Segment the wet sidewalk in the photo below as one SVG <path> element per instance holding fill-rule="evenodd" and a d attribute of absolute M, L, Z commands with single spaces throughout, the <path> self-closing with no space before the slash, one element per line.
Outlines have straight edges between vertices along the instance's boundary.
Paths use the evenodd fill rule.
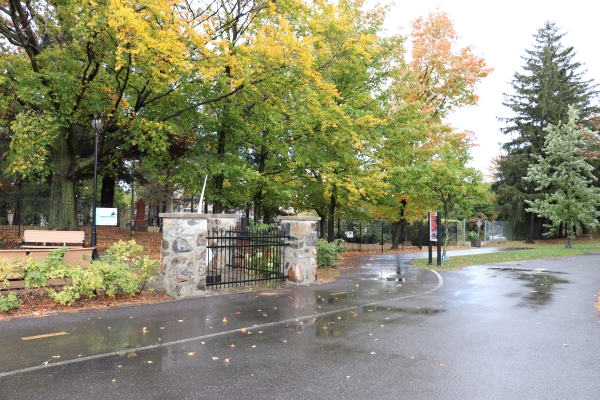
<path fill-rule="evenodd" d="M 407 261 L 415 255 L 378 254 L 362 256 L 358 266 L 333 283 L 303 287 L 285 287 L 263 291 L 68 314 L 0 323 L 0 398 L 105 398 L 110 395 L 128 399 L 201 398 L 342 398 L 562 398 L 578 389 L 578 398 L 594 398 L 600 391 L 597 381 L 600 324 L 594 304 L 600 284 L 599 256 L 581 256 L 568 259 L 526 262 L 439 273 L 412 268 Z M 564 369 L 573 374 L 565 378 Z"/>

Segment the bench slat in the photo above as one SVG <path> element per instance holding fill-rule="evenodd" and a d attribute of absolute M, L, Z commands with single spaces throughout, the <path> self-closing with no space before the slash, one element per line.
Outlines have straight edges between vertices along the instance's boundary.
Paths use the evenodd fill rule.
<path fill-rule="evenodd" d="M 23 243 L 43 243 L 44 247 L 48 243 L 62 243 L 64 247 L 69 243 L 75 243 L 80 244 L 83 246 L 85 238 L 85 231 L 59 231 L 37 230 L 24 230 Z M 31 246 L 27 245 L 29 248 L 33 248 Z"/>

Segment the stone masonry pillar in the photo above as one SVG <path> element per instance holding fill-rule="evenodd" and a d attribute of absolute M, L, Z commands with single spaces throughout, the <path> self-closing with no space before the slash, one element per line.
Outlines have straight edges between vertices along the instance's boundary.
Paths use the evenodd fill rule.
<path fill-rule="evenodd" d="M 235 229 L 236 215 L 226 214 L 165 213 L 158 214 L 163 220 L 162 260 L 160 270 L 163 275 L 163 284 L 166 294 L 176 299 L 182 299 L 188 297 L 204 296 L 206 291 L 206 275 L 208 267 L 208 259 L 207 255 L 208 237 L 215 232 Z M 218 258 L 217 254 L 211 255 Z M 224 257 L 222 253 L 220 257 Z"/>
<path fill-rule="evenodd" d="M 292 216 L 283 216 L 278 218 L 281 228 L 282 235 L 290 235 L 289 246 L 285 248 L 286 273 L 289 277 L 289 282 L 296 284 L 303 285 L 311 284 L 316 281 L 317 275 L 316 249 L 318 240 L 317 227 L 320 217 Z"/>
<path fill-rule="evenodd" d="M 160 213 L 159 215 L 163 220 L 163 231 L 162 252 L 161 273 L 164 274 L 163 283 L 166 294 L 176 299 L 199 296 L 204 294 L 206 288 L 205 281 L 207 268 L 206 259 L 207 235 L 208 231 L 207 222 L 208 216 L 204 214 L 186 213 Z"/>

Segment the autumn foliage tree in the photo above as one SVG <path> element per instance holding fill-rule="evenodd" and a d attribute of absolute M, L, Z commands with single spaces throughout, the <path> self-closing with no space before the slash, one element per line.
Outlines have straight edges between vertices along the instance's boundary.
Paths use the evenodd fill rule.
<path fill-rule="evenodd" d="M 404 67 L 399 79 L 392 92 L 389 126 L 383 139 L 382 165 L 385 170 L 389 189 L 376 208 L 377 213 L 392 220 L 396 229 L 404 218 L 412 220 L 422 217 L 425 212 L 445 203 L 440 197 L 433 195 L 431 186 L 414 184 L 422 180 L 425 171 L 443 173 L 434 167 L 443 159 L 444 173 L 457 177 L 464 176 L 465 182 L 474 178 L 473 171 L 467 171 L 465 166 L 469 145 L 461 147 L 467 152 L 458 157 L 451 157 L 452 153 L 443 151 L 459 137 L 466 137 L 466 134 L 451 134 L 452 128 L 443 121 L 452 111 L 462 107 L 475 105 L 478 99 L 475 93 L 476 84 L 491 72 L 482 57 L 475 54 L 472 46 L 458 47 L 458 37 L 451 20 L 445 12 L 437 10 L 424 18 L 413 20 L 411 37 L 412 45 L 411 58 Z"/>

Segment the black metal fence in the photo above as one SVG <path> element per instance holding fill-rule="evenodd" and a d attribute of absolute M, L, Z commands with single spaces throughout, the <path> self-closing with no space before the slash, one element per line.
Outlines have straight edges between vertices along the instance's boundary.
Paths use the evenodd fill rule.
<path fill-rule="evenodd" d="M 286 280 L 285 269 L 285 252 L 286 240 L 290 236 L 283 235 L 277 227 L 265 229 L 254 229 L 250 228 L 237 231 L 218 231 L 210 232 L 208 237 L 207 258 L 208 262 L 206 284 L 207 288 L 217 288 L 243 286 L 267 282 L 280 282 Z"/>
<path fill-rule="evenodd" d="M 26 199 L 15 197 L 0 197 L 0 248 L 14 248 L 18 246 L 23 236 L 24 230 L 37 229 L 41 230 L 52 229 L 57 225 L 52 219 L 53 211 L 60 207 L 72 207 L 76 218 L 77 230 L 82 230 L 86 232 L 84 245 L 89 246 L 91 237 L 92 205 L 83 201 L 78 201 L 67 205 L 63 203 L 59 205 L 52 202 L 48 199 Z M 147 211 L 139 218 L 144 221 L 145 226 L 137 226 L 133 225 L 136 215 L 135 207 L 130 206 L 112 207 L 117 209 L 117 226 L 97 226 L 97 245 L 100 253 L 104 252 L 117 241 L 134 239 L 140 244 L 146 246 L 148 254 L 154 258 L 158 258 L 162 239 L 161 222 L 159 218 Z"/>
<path fill-rule="evenodd" d="M 335 237 L 343 240 L 349 243 L 354 243 L 370 245 L 392 244 L 393 236 L 397 231 L 399 247 L 406 246 L 428 246 L 429 242 L 429 238 L 425 221 L 411 224 L 405 223 L 394 224 L 388 220 L 369 220 L 365 221 L 357 220 L 350 220 L 336 219 L 336 226 Z M 461 244 L 464 240 L 464 230 L 462 221 L 448 221 L 448 244 L 451 245 Z M 445 232 L 444 227 L 442 223 L 442 233 Z M 359 250 L 363 247 L 359 246 Z"/>

